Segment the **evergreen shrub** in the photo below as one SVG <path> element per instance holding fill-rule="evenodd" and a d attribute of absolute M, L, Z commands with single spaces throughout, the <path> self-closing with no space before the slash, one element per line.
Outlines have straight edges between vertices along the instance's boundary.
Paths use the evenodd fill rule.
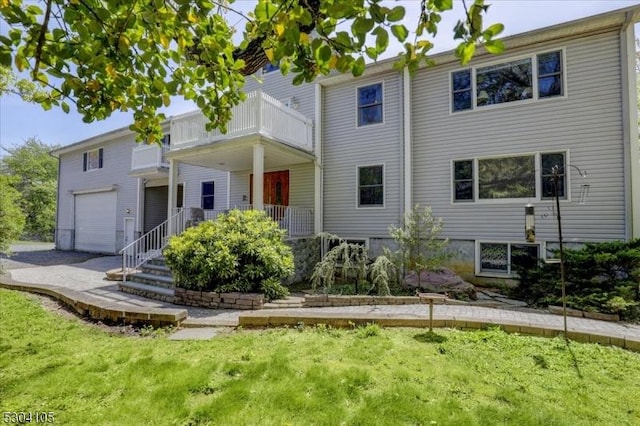
<path fill-rule="evenodd" d="M 597 243 L 588 243 L 581 249 L 564 249 L 565 262 L 567 306 L 580 310 L 619 314 L 621 318 L 629 320 L 640 318 L 640 238 L 626 242 L 620 241 Z M 560 267 L 558 263 L 535 262 L 530 259 L 520 259 L 512 265 L 519 277 L 519 285 L 513 289 L 513 296 L 524 300 L 531 304 L 542 306 L 550 304 L 557 305 L 562 304 L 561 295 Z"/>

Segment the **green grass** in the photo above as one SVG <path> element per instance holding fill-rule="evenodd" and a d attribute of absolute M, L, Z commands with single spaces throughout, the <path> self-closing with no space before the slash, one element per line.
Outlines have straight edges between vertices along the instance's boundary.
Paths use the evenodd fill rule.
<path fill-rule="evenodd" d="M 164 337 L 146 338 L 112 335 L 75 320 L 68 320 L 42 309 L 31 297 L 0 289 L 0 411 L 54 411 L 57 425 L 138 425 L 263 424 L 286 425 L 315 424 L 396 425 L 400 424 L 481 425 L 640 425 L 640 408 L 637 391 L 640 380 L 640 355 L 616 348 L 574 343 L 567 346 L 563 340 L 510 335 L 495 329 L 475 332 L 440 330 L 431 335 L 419 329 L 382 329 L 373 325 L 353 330 L 337 330 L 326 327 L 313 327 L 235 332 L 206 341 L 171 342 Z"/>

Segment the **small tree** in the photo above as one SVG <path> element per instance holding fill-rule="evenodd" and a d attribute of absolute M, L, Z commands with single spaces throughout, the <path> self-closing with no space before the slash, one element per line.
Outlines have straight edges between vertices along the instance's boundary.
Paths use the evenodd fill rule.
<path fill-rule="evenodd" d="M 440 218 L 434 218 L 431 207 L 422 208 L 417 204 L 410 212 L 405 213 L 400 227 L 390 226 L 389 233 L 396 243 L 397 249 L 394 253 L 385 247 L 385 256 L 394 262 L 398 268 L 398 272 L 402 278 L 398 281 L 404 281 L 404 275 L 411 270 L 418 274 L 418 283 L 420 283 L 420 272 L 427 270 L 432 270 L 441 265 L 449 256 L 445 250 L 449 239 L 441 239 L 440 236 L 444 221 Z"/>
<path fill-rule="evenodd" d="M 21 235 L 25 224 L 25 219 L 24 215 L 18 206 L 18 202 L 20 199 L 20 195 L 10 184 L 10 177 L 4 175 L 0 175 L 0 253 L 8 253 L 11 243 L 18 239 Z"/>

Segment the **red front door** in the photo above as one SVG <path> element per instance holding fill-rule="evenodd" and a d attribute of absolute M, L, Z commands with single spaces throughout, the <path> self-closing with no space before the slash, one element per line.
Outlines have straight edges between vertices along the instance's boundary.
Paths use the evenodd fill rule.
<path fill-rule="evenodd" d="M 266 204 L 288 206 L 289 204 L 289 170 L 280 171 L 264 173 L 263 192 L 263 202 Z M 253 173 L 250 176 L 250 203 L 253 203 Z"/>

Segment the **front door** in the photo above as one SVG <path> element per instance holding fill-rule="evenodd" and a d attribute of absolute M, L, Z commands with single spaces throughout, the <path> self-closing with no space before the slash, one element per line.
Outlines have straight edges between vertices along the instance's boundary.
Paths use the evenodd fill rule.
<path fill-rule="evenodd" d="M 134 241 L 134 235 L 135 231 L 134 222 L 134 218 L 132 217 L 125 217 L 124 220 L 124 244 L 125 248 L 127 246 Z"/>
<path fill-rule="evenodd" d="M 289 206 L 289 170 L 280 171 L 264 173 L 263 192 L 263 200 L 264 204 L 284 206 Z M 253 176 L 251 173 L 250 178 L 250 203 L 253 203 Z"/>

